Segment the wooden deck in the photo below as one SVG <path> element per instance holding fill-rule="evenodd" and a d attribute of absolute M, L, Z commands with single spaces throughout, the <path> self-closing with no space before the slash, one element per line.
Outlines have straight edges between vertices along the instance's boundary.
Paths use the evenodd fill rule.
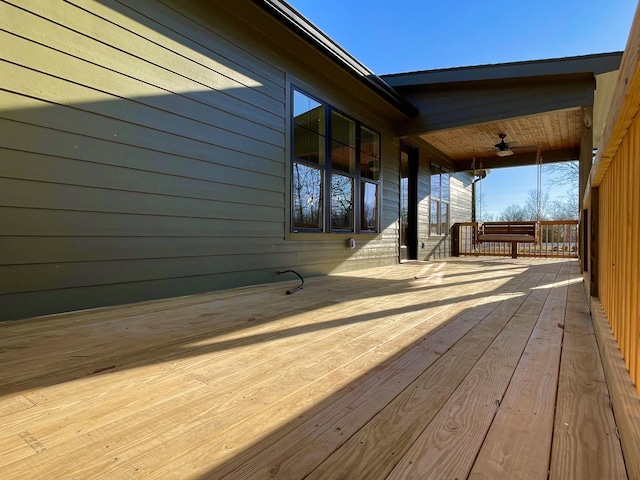
<path fill-rule="evenodd" d="M 162 478 L 295 479 L 621 479 L 627 477 L 578 264 L 574 260 L 466 259 L 406 264 L 308 280 L 303 290 L 289 296 L 283 293 L 298 280 L 214 293 L 0 324 L 0 476 L 4 479 Z"/>

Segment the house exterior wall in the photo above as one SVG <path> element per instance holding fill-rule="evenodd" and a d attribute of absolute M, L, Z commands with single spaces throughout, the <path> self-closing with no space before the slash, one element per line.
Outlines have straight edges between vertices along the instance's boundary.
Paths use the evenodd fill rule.
<path fill-rule="evenodd" d="M 450 220 L 449 225 L 452 226 L 456 223 L 471 221 L 472 189 L 471 176 L 463 173 L 451 173 L 450 180 L 451 199 L 450 202 Z M 429 260 L 446 258 L 451 256 L 451 230 L 443 236 L 428 235 L 429 220 L 427 217 L 426 224 L 419 230 L 425 234 L 420 240 L 420 246 L 425 245 L 420 251 L 419 260 Z"/>
<path fill-rule="evenodd" d="M 445 235 L 434 235 L 430 233 L 430 172 L 432 163 L 450 171 L 450 197 L 449 208 L 450 214 L 449 227 L 458 222 L 466 222 L 471 221 L 472 209 L 472 175 L 465 172 L 452 172 L 453 164 L 450 159 L 432 146 L 417 138 L 412 138 L 413 143 L 418 147 L 420 151 L 418 185 L 418 260 L 423 261 L 451 257 L 451 240 L 450 231 Z"/>
<path fill-rule="evenodd" d="M 0 14 L 12 33 L 2 33 L 3 50 L 2 106 L 2 201 L 3 233 L 0 316 L 9 318 L 189 293 L 245 283 L 247 277 L 266 281 L 268 271 L 295 263 L 295 252 L 272 246 L 283 238 L 284 78 L 282 70 L 245 50 L 220 34 L 198 25 L 157 2 L 129 2 L 130 9 L 117 2 L 25 2 L 23 10 L 1 2 Z"/>
<path fill-rule="evenodd" d="M 277 270 L 294 269 L 306 276 L 398 263 L 399 147 L 393 136 L 393 124 L 401 115 L 304 42 L 287 41 L 292 32 L 268 30 L 284 28 L 249 0 L 223 8 L 214 3 L 179 0 L 162 2 L 150 0 L 21 2 L 19 8 L 0 1 L 0 15 L 8 31 L 0 33 L 2 69 L 0 77 L 0 212 L 3 222 L 0 244 L 0 320 L 187 294 L 284 279 L 276 275 Z M 289 207 L 288 90 L 301 82 L 313 93 L 382 134 L 381 230 L 378 235 L 289 234 Z M 356 250 L 347 249 L 347 238 L 356 237 Z"/>

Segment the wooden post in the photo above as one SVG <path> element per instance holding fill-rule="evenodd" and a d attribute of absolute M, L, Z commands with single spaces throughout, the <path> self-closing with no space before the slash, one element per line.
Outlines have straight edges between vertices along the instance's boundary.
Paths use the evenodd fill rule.
<path fill-rule="evenodd" d="M 592 127 L 593 121 L 593 105 L 588 105 L 581 108 L 582 113 L 580 154 L 579 163 L 579 206 L 583 204 L 587 183 L 588 182 L 592 165 L 593 153 L 593 131 Z M 579 255 L 582 260 L 587 254 L 585 242 L 579 237 Z M 578 218 L 584 218 L 581 213 Z M 579 212 L 582 213 L 582 207 Z M 585 228 L 584 224 L 582 227 Z"/>
<path fill-rule="evenodd" d="M 598 288 L 598 239 L 599 217 L 599 187 L 592 187 L 591 192 L 591 196 L 589 212 L 589 221 L 588 225 L 589 235 L 589 252 L 588 250 L 589 262 L 590 294 L 593 297 L 599 297 Z"/>
<path fill-rule="evenodd" d="M 460 225 L 461 224 L 457 223 L 452 226 L 451 233 L 451 253 L 452 257 L 460 257 L 460 244 L 459 246 L 460 238 Z"/>

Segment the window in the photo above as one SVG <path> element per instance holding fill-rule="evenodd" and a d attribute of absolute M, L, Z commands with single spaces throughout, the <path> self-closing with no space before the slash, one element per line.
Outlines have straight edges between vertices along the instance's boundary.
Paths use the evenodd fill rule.
<path fill-rule="evenodd" d="M 298 90 L 293 88 L 292 115 L 291 206 L 291 224 L 293 232 L 375 233 L 379 231 L 380 138 L 379 134 L 332 107 Z"/>
<path fill-rule="evenodd" d="M 450 186 L 449 181 L 450 174 L 441 167 L 432 163 L 431 166 L 431 178 L 430 223 L 430 235 L 446 235 L 449 230 L 449 219 L 450 213 L 449 209 L 450 199 Z"/>

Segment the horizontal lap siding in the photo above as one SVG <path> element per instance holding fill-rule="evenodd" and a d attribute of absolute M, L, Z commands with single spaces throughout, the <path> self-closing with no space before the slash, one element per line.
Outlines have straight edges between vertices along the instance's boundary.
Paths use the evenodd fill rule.
<path fill-rule="evenodd" d="M 0 320 L 164 297 L 277 280 L 276 270 L 293 268 L 307 276 L 396 263 L 398 259 L 398 148 L 377 121 L 358 118 L 382 133 L 383 171 L 380 235 L 358 235 L 356 250 L 347 249 L 345 235 L 329 235 L 321 239 L 286 239 L 287 168 L 286 145 L 286 74 L 301 76 L 322 94 L 325 87 L 315 79 L 317 72 L 306 71 L 262 47 L 252 24 L 242 27 L 242 20 L 224 23 L 234 16 L 217 5 L 180 0 L 143 1 L 87 0 L 52 1 L 0 0 L 0 42 L 7 47 L 0 51 L 0 213 Z M 367 106 L 355 103 L 348 91 L 337 92 L 334 85 L 328 89 L 326 99 L 338 99 L 339 107 L 359 117 Z M 258 8 L 247 0 L 245 8 Z"/>
<path fill-rule="evenodd" d="M 467 222 L 471 221 L 472 191 L 472 181 L 470 176 L 458 173 L 452 173 L 450 181 L 450 224 L 452 225 L 456 223 Z"/>
<path fill-rule="evenodd" d="M 461 173 L 451 173 L 450 178 L 450 225 L 454 225 L 455 223 L 471 221 L 472 189 L 471 184 L 471 180 L 469 176 Z M 421 221 L 420 232 L 424 232 L 425 236 L 420 238 L 420 242 L 424 242 L 423 256 L 427 259 L 445 258 L 451 256 L 451 245 L 450 234 L 444 238 L 440 236 L 429 236 L 429 220 L 427 207 L 429 207 L 429 202 L 426 200 L 421 203 L 424 214 Z"/>
<path fill-rule="evenodd" d="M 272 65 L 238 45 L 222 30 L 206 29 L 158 2 L 73 1 L 67 2 L 0 1 L 0 42 L 6 46 L 0 54 L 0 215 L 3 221 L 0 243 L 0 318 L 17 318 L 45 313 L 184 294 L 275 279 L 275 269 L 297 265 L 299 255 L 294 246 L 284 243 L 285 179 L 285 86 L 283 69 Z"/>

